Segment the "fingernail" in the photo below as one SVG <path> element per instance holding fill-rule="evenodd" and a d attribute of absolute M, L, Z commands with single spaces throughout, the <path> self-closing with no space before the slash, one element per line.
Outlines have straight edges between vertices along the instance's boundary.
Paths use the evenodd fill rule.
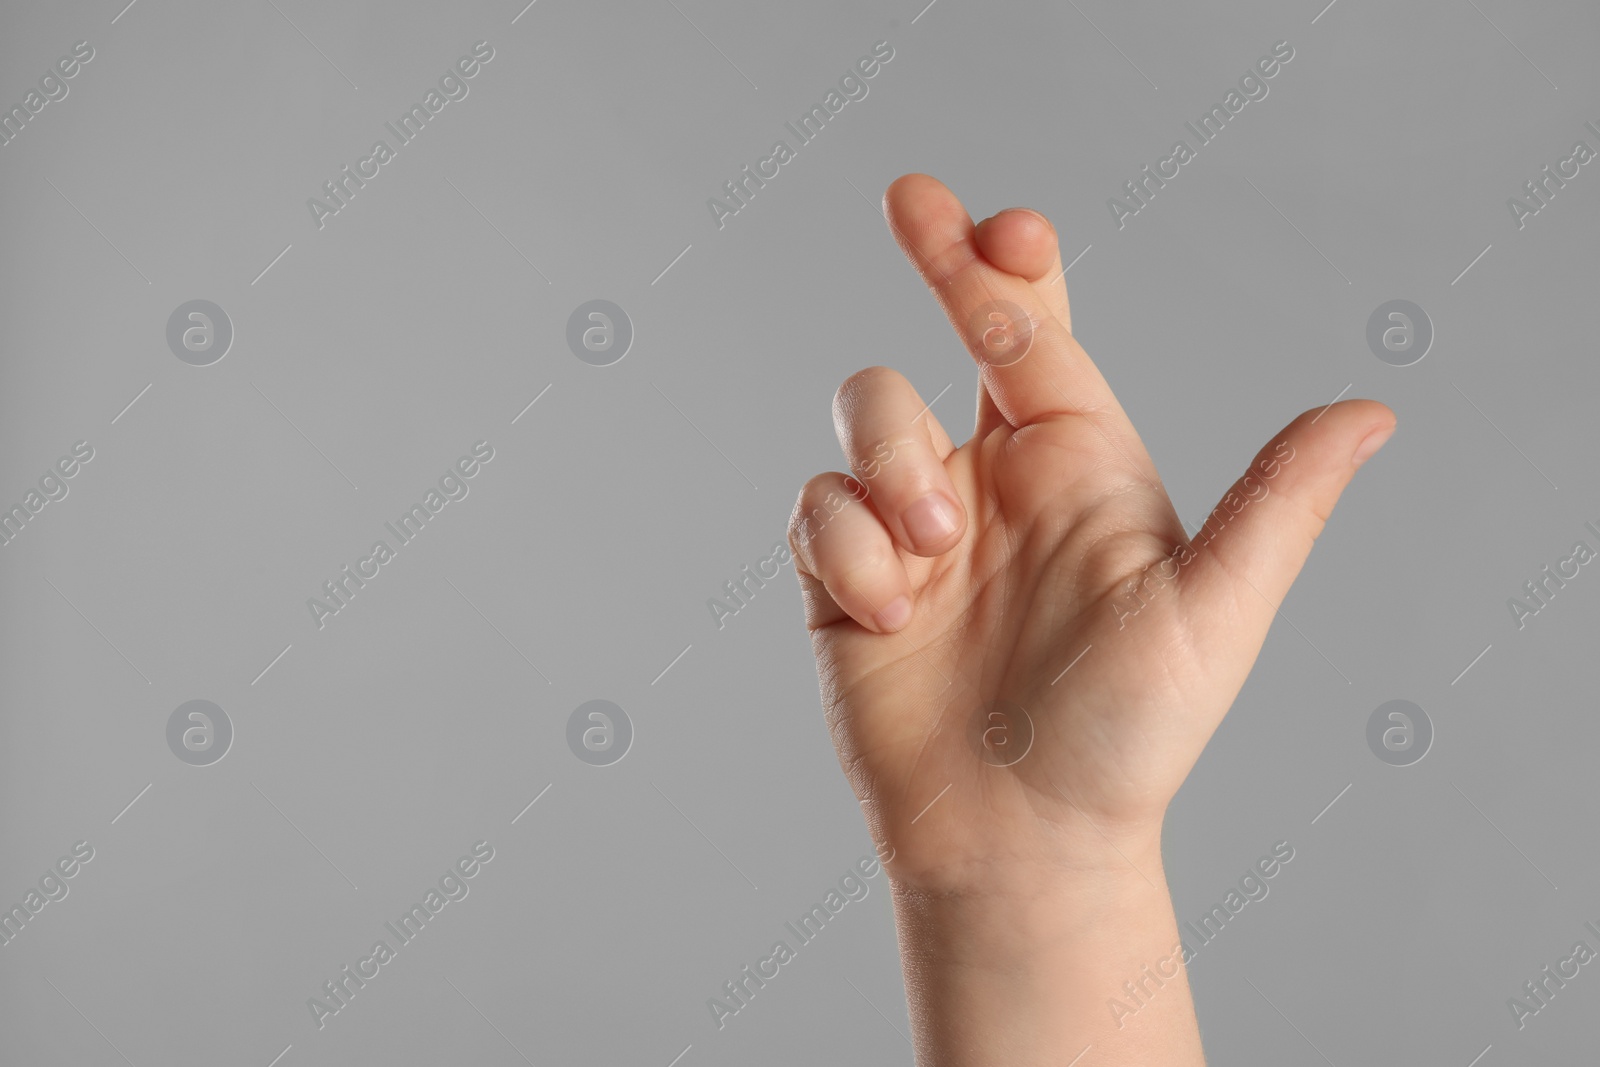
<path fill-rule="evenodd" d="M 909 598 L 902 595 L 891 602 L 875 615 L 875 619 L 880 629 L 887 631 L 898 631 L 908 622 L 912 614 L 912 604 Z"/>
<path fill-rule="evenodd" d="M 925 548 L 944 542 L 959 526 L 958 516 L 953 506 L 939 494 L 930 494 L 907 507 L 902 514 L 902 522 L 907 533 L 917 548 Z"/>
<path fill-rule="evenodd" d="M 1048 219 L 1040 212 L 1031 208 L 1018 206 L 1005 208 L 982 220 L 976 224 L 975 229 L 980 229 L 1005 214 L 1017 212 L 1022 212 L 1033 216 L 1043 222 L 1047 227 L 1051 226 Z"/>
<path fill-rule="evenodd" d="M 1037 219 L 1048 228 L 1054 228 L 1047 217 L 1035 209 L 1019 206 L 1007 208 L 996 214 L 1002 214 L 1014 212 L 1023 212 L 1031 215 Z"/>
<path fill-rule="evenodd" d="M 1365 437 L 1356 449 L 1352 457 L 1352 462 L 1355 467 L 1359 467 L 1379 450 L 1391 436 L 1394 430 L 1394 425 L 1386 428 L 1375 430 Z"/>

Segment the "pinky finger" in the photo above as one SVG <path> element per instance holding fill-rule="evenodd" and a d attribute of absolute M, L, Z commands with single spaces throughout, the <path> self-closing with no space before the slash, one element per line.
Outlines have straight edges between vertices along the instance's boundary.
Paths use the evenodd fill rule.
<path fill-rule="evenodd" d="M 803 488 L 790 521 L 789 538 L 805 596 L 808 628 L 815 630 L 849 617 L 873 632 L 890 633 L 905 627 L 913 612 L 909 580 L 890 533 L 870 506 L 865 503 L 865 488 L 856 479 L 835 471 L 812 478 Z"/>

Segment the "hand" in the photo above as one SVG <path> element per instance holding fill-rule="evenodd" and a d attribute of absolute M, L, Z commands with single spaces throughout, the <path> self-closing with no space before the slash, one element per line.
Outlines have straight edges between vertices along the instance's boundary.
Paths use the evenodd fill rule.
<path fill-rule="evenodd" d="M 934 895 L 981 895 L 996 880 L 1040 884 L 1062 873 L 1159 862 L 1159 827 L 1167 805 L 1242 686 L 1283 599 L 1348 480 L 1394 429 L 1394 413 L 1374 401 L 1347 401 L 1304 413 L 1269 442 L 1191 541 L 1133 427 L 1093 363 L 1074 338 L 1056 235 L 1041 214 L 1009 209 L 976 225 L 946 186 L 914 173 L 891 184 L 884 201 L 890 228 L 980 366 L 974 435 L 958 448 L 901 374 L 879 366 L 855 374 L 840 389 L 833 409 L 838 436 L 854 476 L 823 474 L 806 483 L 789 529 L 830 728 L 840 758 L 898 885 Z"/>

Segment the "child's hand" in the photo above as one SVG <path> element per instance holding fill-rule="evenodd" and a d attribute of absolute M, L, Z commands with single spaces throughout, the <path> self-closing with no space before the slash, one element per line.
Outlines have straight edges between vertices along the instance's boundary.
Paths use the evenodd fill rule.
<path fill-rule="evenodd" d="M 905 377 L 881 366 L 854 375 L 839 391 L 833 415 L 854 478 L 821 474 L 802 491 L 790 530 L 833 738 L 891 874 L 902 886 L 938 895 L 980 895 L 999 876 L 1008 883 L 1131 862 L 1118 856 L 1157 857 L 1162 814 L 1247 677 L 1280 604 L 1347 481 L 1393 430 L 1394 414 L 1376 401 L 1348 401 L 1305 413 L 1270 441 L 1191 541 L 1132 425 L 1093 363 L 1074 339 L 1056 235 L 1042 215 L 1010 209 L 975 226 L 955 196 L 930 176 L 911 174 L 892 184 L 884 199 L 892 230 L 981 367 L 975 434 L 958 449 Z M 1114 353 L 1155 373 L 1163 360 L 1211 358 L 1203 347 L 1180 353 Z M 1195 422 L 1243 413 L 1195 411 Z"/>

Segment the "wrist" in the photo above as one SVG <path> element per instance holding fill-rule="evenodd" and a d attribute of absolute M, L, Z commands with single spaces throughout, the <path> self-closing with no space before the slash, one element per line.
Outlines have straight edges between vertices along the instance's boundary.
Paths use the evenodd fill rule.
<path fill-rule="evenodd" d="M 1098 939 L 1114 939 L 1127 933 L 1174 922 L 1164 873 L 1158 855 L 1116 856 L 1116 865 L 1062 869 L 995 870 L 980 884 L 965 889 L 932 889 L 896 878 L 890 865 L 890 885 L 897 927 L 906 957 L 933 966 L 1019 974 L 1050 968 L 1061 952 Z"/>
<path fill-rule="evenodd" d="M 947 902 L 1037 898 L 1054 895 L 1093 898 L 1097 891 L 1114 890 L 1130 879 L 1146 883 L 1163 884 L 1160 818 L 1119 823 L 1068 812 L 1062 822 L 1040 823 L 1023 833 L 951 839 L 954 835 L 929 838 L 874 820 L 869 809 L 869 827 L 879 844 L 878 855 L 892 885 L 913 897 Z"/>
<path fill-rule="evenodd" d="M 1118 861 L 1060 867 L 1047 876 L 1034 868 L 1016 872 L 996 871 L 983 885 L 963 891 L 934 891 L 898 880 L 890 883 L 920 1065 L 931 1067 L 1065 1065 L 1091 1046 L 1096 1066 L 1158 1062 L 1174 1067 L 1204 1064 L 1176 927 L 1157 847 L 1148 851 L 1111 853 Z"/>

